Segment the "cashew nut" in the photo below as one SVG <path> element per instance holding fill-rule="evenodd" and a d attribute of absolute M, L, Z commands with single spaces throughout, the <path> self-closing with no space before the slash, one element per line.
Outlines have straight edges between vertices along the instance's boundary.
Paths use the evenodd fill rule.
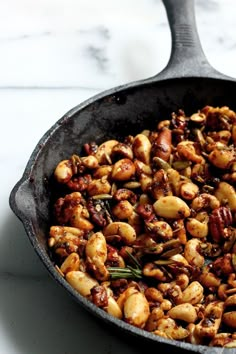
<path fill-rule="evenodd" d="M 236 192 L 233 186 L 226 182 L 220 182 L 215 192 L 215 196 L 219 201 L 221 203 L 226 200 L 229 206 L 232 211 L 236 211 Z"/>
<path fill-rule="evenodd" d="M 208 220 L 204 222 L 204 221 L 202 222 L 198 220 L 195 218 L 189 218 L 186 223 L 186 227 L 187 231 L 191 234 L 192 237 L 201 238 L 205 238 L 208 234 Z"/>
<path fill-rule="evenodd" d="M 204 258 L 199 252 L 199 246 L 201 243 L 201 241 L 199 239 L 195 238 L 191 239 L 186 243 L 184 250 L 184 255 L 189 264 L 194 266 L 201 267 L 203 266 L 204 262 Z"/>
<path fill-rule="evenodd" d="M 118 144 L 118 141 L 116 140 L 108 140 L 100 145 L 97 150 L 95 157 L 96 157 L 100 165 L 101 164 L 106 164 L 107 162 L 110 163 L 110 157 L 113 147 Z"/>
<path fill-rule="evenodd" d="M 192 281 L 194 282 L 190 283 L 188 287 L 183 291 L 182 296 L 180 303 L 189 303 L 193 305 L 197 304 L 202 301 L 203 295 L 203 288 L 201 284 L 197 281 Z"/>
<path fill-rule="evenodd" d="M 186 338 L 189 334 L 189 331 L 181 326 L 178 326 L 174 320 L 170 318 L 161 318 L 157 323 L 157 330 L 164 332 L 168 337 L 169 338 L 173 339 L 178 340 Z"/>
<path fill-rule="evenodd" d="M 151 313 L 146 323 L 145 329 L 150 332 L 152 332 L 156 330 L 157 328 L 157 323 L 159 319 L 164 317 L 164 311 L 159 307 L 155 307 L 151 312 Z"/>
<path fill-rule="evenodd" d="M 133 243 L 136 239 L 136 234 L 135 230 L 132 226 L 127 223 L 123 222 L 114 222 L 109 224 L 104 228 L 103 232 L 105 236 L 114 235 L 120 235 L 124 243 L 128 245 L 133 244 Z"/>
<path fill-rule="evenodd" d="M 219 301 L 215 301 L 210 303 L 206 306 L 204 313 L 204 318 L 197 324 L 195 328 L 196 332 L 197 335 L 201 337 L 214 337 L 218 331 L 221 321 L 221 319 L 223 312 L 224 303 Z"/>

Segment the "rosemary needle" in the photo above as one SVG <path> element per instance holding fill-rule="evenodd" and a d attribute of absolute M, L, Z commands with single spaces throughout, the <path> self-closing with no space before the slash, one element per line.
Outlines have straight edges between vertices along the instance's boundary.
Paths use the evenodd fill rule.
<path fill-rule="evenodd" d="M 142 279 L 142 272 L 140 269 L 129 266 L 125 267 L 127 268 L 113 267 L 109 267 L 108 270 L 110 274 L 111 279 L 130 278 Z"/>

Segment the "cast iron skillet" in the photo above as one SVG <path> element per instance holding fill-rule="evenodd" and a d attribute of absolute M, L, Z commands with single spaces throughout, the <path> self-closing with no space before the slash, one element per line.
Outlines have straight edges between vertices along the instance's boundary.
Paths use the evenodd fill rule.
<path fill-rule="evenodd" d="M 184 353 L 188 352 L 203 353 L 236 353 L 236 349 L 211 348 L 204 346 L 198 346 L 166 339 L 160 337 L 132 326 L 112 317 L 82 297 L 58 274 L 53 265 L 48 254 L 46 240 L 49 228 L 50 218 L 50 182 L 53 170 L 58 162 L 69 157 L 74 153 L 79 154 L 84 143 L 95 140 L 99 143 L 109 139 L 121 139 L 129 133 L 134 135 L 144 129 L 151 129 L 155 127 L 158 119 L 166 119 L 172 112 L 182 108 L 187 114 L 193 112 L 206 105 L 221 106 L 226 105 L 236 111 L 236 80 L 221 74 L 211 67 L 203 53 L 196 29 L 193 0 L 163 0 L 167 13 L 172 35 L 172 49 L 170 59 L 165 69 L 156 76 L 140 81 L 114 88 L 89 99 L 68 112 L 47 131 L 35 148 L 25 169 L 23 176 L 13 189 L 10 196 L 10 205 L 13 211 L 22 222 L 35 251 L 39 256 L 53 278 L 62 285 L 75 300 L 87 310 L 112 327 L 148 343 L 161 350 L 171 350 L 171 353 Z"/>

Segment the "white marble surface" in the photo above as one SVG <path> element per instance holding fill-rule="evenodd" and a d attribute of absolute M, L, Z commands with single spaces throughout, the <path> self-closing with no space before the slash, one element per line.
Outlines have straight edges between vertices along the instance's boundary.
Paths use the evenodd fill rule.
<path fill-rule="evenodd" d="M 105 0 L 8 0 L 0 2 L 0 99 L 2 132 L 0 142 L 0 163 L 1 167 L 0 210 L 1 219 L 0 230 L 0 354 L 6 354 L 94 354 L 138 353 L 132 342 L 128 344 L 119 338 L 112 335 L 69 298 L 67 294 L 50 278 L 34 253 L 21 224 L 9 208 L 8 200 L 11 189 L 21 176 L 27 161 L 35 145 L 46 130 L 67 111 L 85 99 L 105 89 L 127 82 L 148 77 L 158 73 L 167 63 L 170 52 L 170 34 L 164 7 L 161 0 L 123 0 L 116 2 Z M 236 77 L 236 7 L 235 0 L 196 0 L 196 14 L 198 29 L 204 51 L 211 64 L 220 71 L 228 75 Z"/>

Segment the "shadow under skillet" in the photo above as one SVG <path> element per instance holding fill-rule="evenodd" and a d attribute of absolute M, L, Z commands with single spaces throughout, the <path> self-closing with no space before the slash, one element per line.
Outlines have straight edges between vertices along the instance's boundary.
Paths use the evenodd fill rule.
<path fill-rule="evenodd" d="M 5 219 L 1 219 L 0 230 L 0 276 L 3 274 L 13 274 L 19 276 L 23 275 L 24 276 L 28 275 L 33 276 L 40 276 L 47 275 L 46 268 L 41 262 L 39 258 L 34 251 L 29 239 L 24 229 L 23 225 L 17 217 L 13 213 L 9 206 L 7 211 Z"/>
<path fill-rule="evenodd" d="M 106 324 L 79 306 L 49 275 L 44 267 L 40 264 L 20 223 L 14 215 L 9 215 L 1 227 L 2 231 L 0 242 L 0 253 L 4 260 L 11 259 L 17 272 L 0 272 L 0 318 L 2 333 L 4 340 L 10 343 L 15 350 L 9 354 L 125 354 L 142 353 L 135 338 L 124 337 L 117 333 Z"/>

